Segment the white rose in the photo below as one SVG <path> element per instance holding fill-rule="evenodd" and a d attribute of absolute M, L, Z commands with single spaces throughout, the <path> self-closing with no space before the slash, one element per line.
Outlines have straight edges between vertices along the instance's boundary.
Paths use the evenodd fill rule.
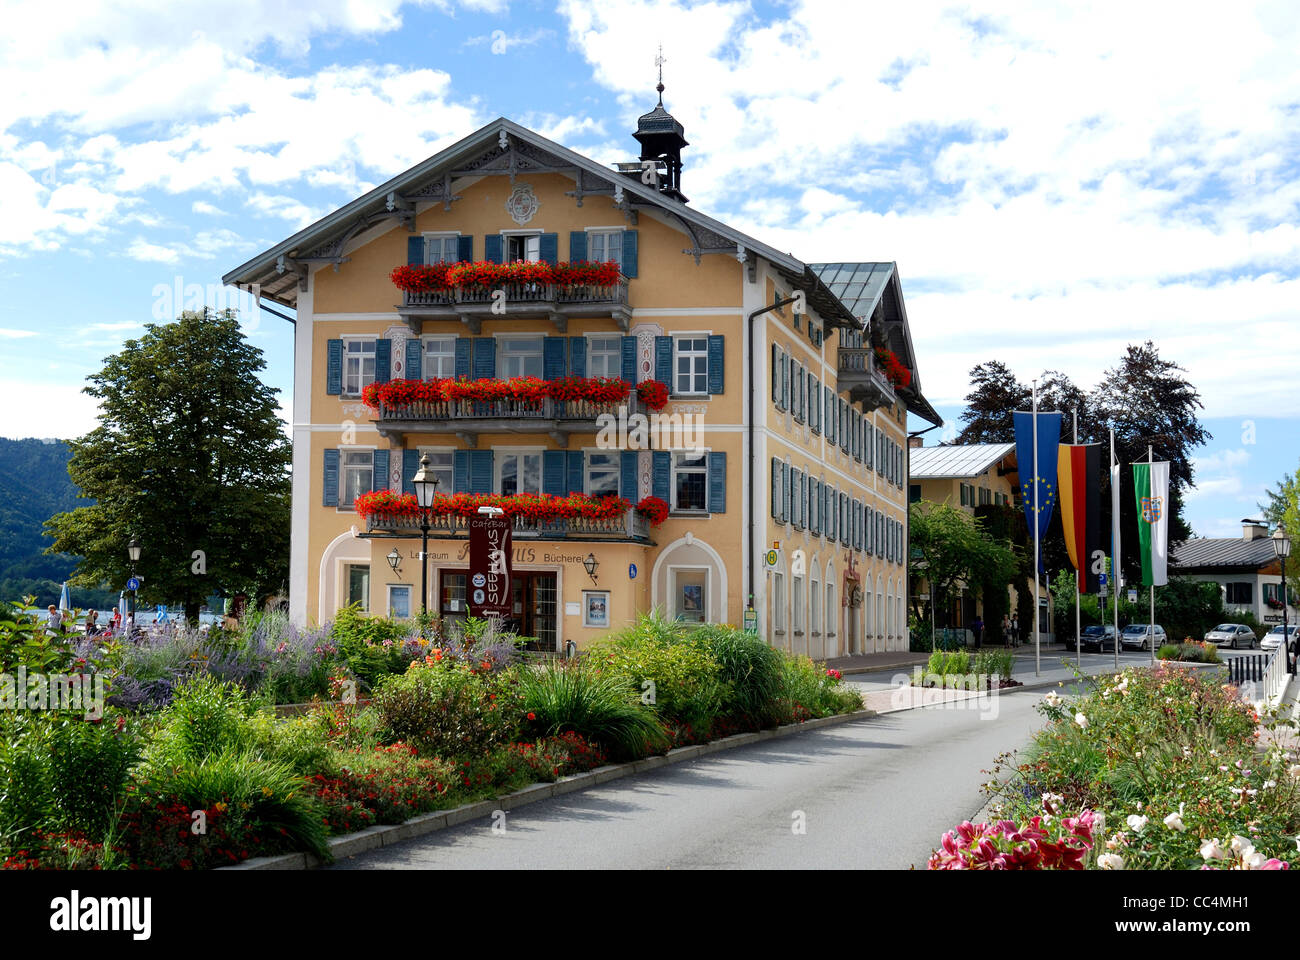
<path fill-rule="evenodd" d="M 1242 862 L 1243 868 L 1249 870 L 1257 870 L 1261 869 L 1266 861 L 1262 853 L 1253 852 L 1242 857 Z"/>
<path fill-rule="evenodd" d="M 1141 834 L 1149 822 L 1149 818 L 1145 816 L 1136 815 L 1130 815 L 1125 819 L 1128 825 L 1136 834 Z"/>
<path fill-rule="evenodd" d="M 1205 861 L 1213 859 L 1220 860 L 1225 859 L 1226 853 L 1219 844 L 1218 839 L 1210 839 L 1203 842 L 1198 851 Z"/>
<path fill-rule="evenodd" d="M 1086 729 L 1088 725 L 1088 719 L 1083 713 L 1075 713 L 1074 722 L 1082 729 Z"/>
<path fill-rule="evenodd" d="M 1124 861 L 1122 857 L 1117 854 L 1110 853 L 1098 855 L 1097 862 L 1098 867 L 1104 870 L 1124 870 Z"/>
<path fill-rule="evenodd" d="M 1179 832 L 1183 832 L 1187 829 L 1179 813 L 1171 813 L 1163 821 L 1167 828 Z"/>

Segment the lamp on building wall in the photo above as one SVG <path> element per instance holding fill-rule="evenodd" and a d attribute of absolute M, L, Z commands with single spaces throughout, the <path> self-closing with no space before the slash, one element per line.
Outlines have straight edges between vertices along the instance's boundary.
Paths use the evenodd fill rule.
<path fill-rule="evenodd" d="M 390 552 L 386 555 L 386 560 L 395 574 L 399 572 L 399 567 L 401 556 L 396 547 L 393 547 Z"/>
<path fill-rule="evenodd" d="M 421 613 L 427 615 L 428 536 L 431 525 L 431 508 L 435 497 L 438 484 L 437 476 L 429 470 L 430 464 L 427 452 L 420 459 L 419 468 L 413 478 L 412 483 L 420 513 L 420 526 L 422 534 L 422 546 L 420 555 L 421 573 Z"/>
<path fill-rule="evenodd" d="M 1280 522 L 1272 537 L 1275 553 L 1281 564 L 1281 595 L 1283 615 L 1283 631 L 1282 638 L 1284 653 L 1287 657 L 1288 669 L 1290 673 L 1295 674 L 1297 667 L 1296 661 L 1291 656 L 1293 647 L 1290 641 L 1288 623 L 1288 611 L 1289 601 L 1286 577 L 1286 560 L 1290 554 L 1291 542 Z"/>
<path fill-rule="evenodd" d="M 591 578 L 593 585 L 597 585 L 596 571 L 599 564 L 593 553 L 589 553 L 588 557 L 583 562 L 584 568 Z"/>

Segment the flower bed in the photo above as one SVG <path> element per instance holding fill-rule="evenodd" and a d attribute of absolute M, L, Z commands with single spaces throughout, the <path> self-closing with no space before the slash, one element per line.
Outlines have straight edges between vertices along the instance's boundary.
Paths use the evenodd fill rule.
<path fill-rule="evenodd" d="M 381 404 L 390 408 L 422 403 L 438 403 L 464 401 L 490 402 L 511 401 L 539 406 L 547 399 L 569 402 L 583 401 L 595 404 L 614 404 L 627 399 L 632 389 L 627 382 L 617 378 L 595 378 L 571 377 L 550 381 L 528 376 L 505 379 L 468 379 L 437 378 L 425 380 L 402 379 L 370 384 L 363 389 L 362 401 L 376 411 Z"/>
<path fill-rule="evenodd" d="M 1091 693 L 1073 700 L 1051 690 L 1038 707 L 1049 724 L 1036 735 L 1028 751 L 1009 771 L 995 766 L 994 774 L 1010 774 L 991 784 L 994 816 L 1019 824 L 1037 816 L 1060 818 L 1069 810 L 1091 818 L 1095 829 L 1083 866 L 1109 869 L 1289 869 L 1300 830 L 1300 766 L 1284 747 L 1259 747 L 1260 717 L 1237 697 L 1236 689 L 1200 672 L 1163 665 L 1153 671 L 1133 670 L 1092 682 Z M 1003 830 L 1001 825 L 965 825 L 948 836 L 929 864 L 933 869 L 980 865 L 992 869 L 1014 869 L 1019 861 L 1006 855 L 1016 842 L 989 836 Z M 1294 728 L 1294 721 L 1266 717 L 1264 729 Z"/>
<path fill-rule="evenodd" d="M 570 519 L 608 520 L 624 514 L 632 506 L 628 500 L 617 496 L 593 497 L 579 493 L 557 496 L 542 494 L 499 495 L 458 493 L 451 495 L 436 495 L 429 508 L 432 516 L 455 515 L 468 518 L 477 515 L 480 507 L 489 506 L 501 509 L 507 518 L 522 517 L 539 523 Z M 397 517 L 417 517 L 421 513 L 414 494 L 401 494 L 383 489 L 364 494 L 354 501 L 354 507 L 359 516 L 366 518 L 377 515 Z"/>
<path fill-rule="evenodd" d="M 621 271 L 617 262 L 561 262 L 554 264 L 543 261 L 518 261 L 507 263 L 476 261 L 422 265 L 403 265 L 393 270 L 389 277 L 400 290 L 411 293 L 440 291 L 457 287 L 486 288 L 512 283 L 553 284 L 563 286 L 611 286 L 621 282 Z"/>
<path fill-rule="evenodd" d="M 1156 656 L 1158 660 L 1204 663 L 1222 663 L 1217 653 L 1217 646 L 1211 643 L 1195 641 L 1187 637 L 1181 644 L 1169 644 L 1163 645 L 1158 649 Z"/>

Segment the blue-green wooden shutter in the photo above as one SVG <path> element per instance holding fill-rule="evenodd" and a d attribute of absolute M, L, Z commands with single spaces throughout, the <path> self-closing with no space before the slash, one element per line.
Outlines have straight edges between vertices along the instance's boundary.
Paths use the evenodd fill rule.
<path fill-rule="evenodd" d="M 473 379 L 490 379 L 495 378 L 495 339 L 491 337 L 475 337 L 473 341 Z"/>
<path fill-rule="evenodd" d="M 772 343 L 771 370 L 772 392 L 772 400 L 779 410 L 780 409 L 781 397 L 780 380 L 780 363 L 781 351 L 778 345 Z"/>
<path fill-rule="evenodd" d="M 851 542 L 851 536 L 852 518 L 849 499 L 847 493 L 840 493 L 840 517 L 841 539 L 842 544 L 848 546 Z"/>
<path fill-rule="evenodd" d="M 671 506 L 672 502 L 671 491 L 671 454 L 667 451 L 653 451 L 653 492 L 655 496 L 663 500 Z"/>
<path fill-rule="evenodd" d="M 485 494 L 493 492 L 493 473 L 494 459 L 492 450 L 470 450 L 469 455 L 469 470 L 470 492 Z"/>
<path fill-rule="evenodd" d="M 629 278 L 635 278 L 638 274 L 638 230 L 624 230 L 622 239 L 623 253 L 623 262 L 621 268 L 623 275 Z"/>
<path fill-rule="evenodd" d="M 726 462 L 727 458 L 725 452 L 709 452 L 708 457 L 708 509 L 710 513 L 721 513 L 726 511 Z"/>
<path fill-rule="evenodd" d="M 375 383 L 383 383 L 391 380 L 391 353 L 392 341 L 386 338 L 376 339 Z"/>
<path fill-rule="evenodd" d="M 875 464 L 874 448 L 875 444 L 875 428 L 870 422 L 866 422 L 864 429 L 864 460 L 868 468 L 875 469 Z"/>
<path fill-rule="evenodd" d="M 539 239 L 539 259 L 553 265 L 558 262 L 558 234 L 554 233 L 542 233 Z"/>
<path fill-rule="evenodd" d="M 634 386 L 637 382 L 636 358 L 637 350 L 637 338 L 633 336 L 625 336 L 622 338 L 621 351 L 622 379 Z"/>
<path fill-rule="evenodd" d="M 423 265 L 425 258 L 425 242 L 423 236 L 409 236 L 407 240 L 408 256 L 408 265 Z"/>
<path fill-rule="evenodd" d="M 414 477 L 419 467 L 420 454 L 418 449 L 403 449 L 402 454 L 402 494 L 415 494 L 413 482 Z M 449 496 L 453 491 L 438 491 Z"/>
<path fill-rule="evenodd" d="M 792 510 L 793 506 L 792 487 L 793 475 L 788 463 L 782 462 L 782 523 L 788 523 L 792 522 Z"/>
<path fill-rule="evenodd" d="M 332 339 L 327 341 L 327 394 L 340 396 L 342 389 L 343 343 L 342 339 Z"/>
<path fill-rule="evenodd" d="M 820 413 L 821 405 L 820 400 L 821 396 L 819 380 L 809 372 L 808 381 L 808 423 L 814 433 L 820 433 Z"/>
<path fill-rule="evenodd" d="M 670 394 L 674 389 L 674 382 L 672 374 L 673 356 L 673 338 L 669 336 L 655 336 L 655 379 L 669 387 Z"/>
<path fill-rule="evenodd" d="M 709 394 L 722 394 L 724 390 L 725 335 L 708 335 L 707 369 L 707 388 Z"/>
<path fill-rule="evenodd" d="M 388 489 L 389 485 L 390 449 L 376 449 L 373 454 L 372 467 L 372 478 L 371 491 Z"/>
<path fill-rule="evenodd" d="M 824 419 L 825 427 L 824 434 L 829 444 L 835 444 L 835 427 L 836 423 L 834 413 L 834 400 L 835 396 L 832 392 L 830 386 L 826 385 L 824 388 Z"/>
<path fill-rule="evenodd" d="M 332 507 L 338 507 L 340 451 L 336 449 L 325 449 L 323 453 L 323 506 Z"/>
<path fill-rule="evenodd" d="M 820 516 L 818 480 L 810 477 L 809 481 L 808 500 L 809 507 L 808 512 L 808 528 L 811 535 L 817 535 Z"/>
<path fill-rule="evenodd" d="M 576 336 L 569 338 L 569 373 L 573 376 L 583 377 L 587 376 L 586 353 L 586 337 Z"/>
<path fill-rule="evenodd" d="M 503 237 L 499 234 L 487 234 L 484 239 L 484 257 L 485 261 L 495 263 L 502 263 L 504 254 L 503 249 Z"/>
<path fill-rule="evenodd" d="M 471 371 L 471 358 L 472 342 L 470 338 L 457 338 L 455 342 L 455 377 L 459 379 L 469 379 Z"/>
<path fill-rule="evenodd" d="M 458 238 L 457 251 L 458 259 L 463 262 L 473 262 L 473 235 L 462 235 Z"/>
<path fill-rule="evenodd" d="M 569 258 L 570 262 L 585 262 L 588 256 L 587 243 L 587 236 L 585 231 L 579 230 L 570 232 L 570 247 Z"/>
<path fill-rule="evenodd" d="M 546 337 L 543 342 L 543 379 L 550 381 L 563 379 L 565 375 L 565 339 L 560 337 Z"/>
<path fill-rule="evenodd" d="M 864 523 L 863 525 L 864 509 L 864 504 L 860 501 L 855 501 L 854 507 L 855 519 L 855 532 L 854 543 L 855 549 L 862 549 L 863 545 Z"/>
<path fill-rule="evenodd" d="M 790 409 L 790 370 L 792 358 L 787 355 L 783 352 L 781 356 L 781 399 L 780 406 L 783 411 Z"/>
<path fill-rule="evenodd" d="M 876 514 L 873 508 L 867 507 L 864 510 L 863 535 L 863 550 L 869 555 L 876 555 L 878 548 L 875 534 L 876 524 Z"/>
<path fill-rule="evenodd" d="M 469 455 L 471 451 L 465 450 L 455 450 L 453 458 L 453 485 L 455 493 L 466 493 L 471 492 L 469 473 Z"/>
<path fill-rule="evenodd" d="M 422 341 L 416 337 L 406 340 L 404 373 L 406 379 L 422 379 Z"/>
<path fill-rule="evenodd" d="M 566 480 L 565 459 L 565 450 L 544 450 L 542 455 L 543 459 L 543 492 L 552 496 L 564 496 L 567 491 L 564 489 Z"/>
<path fill-rule="evenodd" d="M 585 456 L 583 450 L 567 451 L 568 469 L 568 480 L 566 493 L 584 493 Z"/>
<path fill-rule="evenodd" d="M 796 493 L 796 510 L 798 519 L 797 524 L 801 529 L 806 527 L 807 519 L 807 475 L 802 471 L 798 471 L 798 487 Z"/>
<path fill-rule="evenodd" d="M 781 485 L 782 465 L 781 461 L 774 457 L 771 462 L 772 473 L 771 480 L 771 514 L 773 518 L 779 521 L 782 515 L 782 492 Z"/>
<path fill-rule="evenodd" d="M 622 451 L 620 458 L 620 495 L 634 504 L 638 501 L 637 464 L 637 453 L 632 451 Z"/>

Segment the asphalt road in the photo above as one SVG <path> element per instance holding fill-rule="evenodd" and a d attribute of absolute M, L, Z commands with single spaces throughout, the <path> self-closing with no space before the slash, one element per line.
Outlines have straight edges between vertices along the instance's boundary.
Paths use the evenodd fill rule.
<path fill-rule="evenodd" d="M 331 869 L 763 869 L 904 868 L 923 865 L 944 831 L 979 811 L 985 800 L 979 789 L 996 754 L 1025 744 L 1042 719 L 1032 708 L 1042 693 L 1027 691 L 999 696 L 996 714 L 976 706 L 919 709 L 880 716 L 730 751 L 529 805 L 504 814 L 504 830 L 493 830 L 493 818 L 484 818 L 421 838 L 340 861 Z M 793 827 L 801 821 L 807 830 L 800 834 Z"/>

